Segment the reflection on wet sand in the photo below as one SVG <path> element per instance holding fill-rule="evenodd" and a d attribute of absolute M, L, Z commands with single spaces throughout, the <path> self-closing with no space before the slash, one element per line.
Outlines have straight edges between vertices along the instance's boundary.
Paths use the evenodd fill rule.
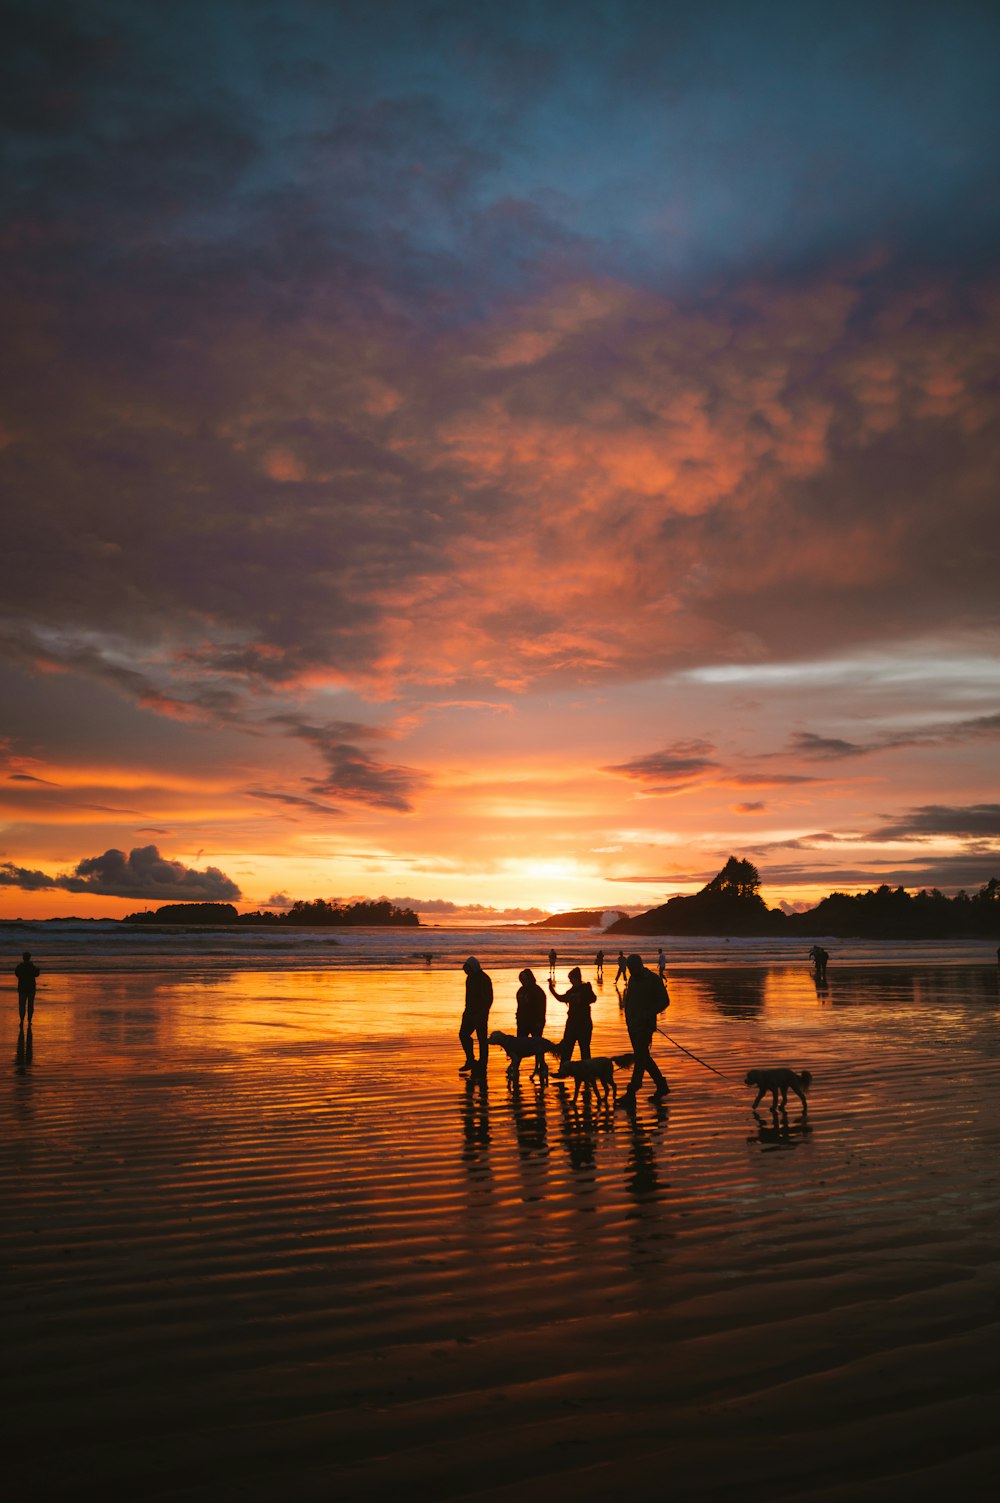
<path fill-rule="evenodd" d="M 889 1496 L 908 1492 L 911 1449 L 929 1434 L 949 1482 L 989 1448 L 1000 1361 L 992 1319 L 1000 1294 L 1000 1038 L 996 1000 L 977 969 L 837 968 L 822 1008 L 807 968 L 762 967 L 756 976 L 672 973 L 668 1031 L 722 1075 L 657 1041 L 671 1085 L 668 1110 L 641 1097 L 633 1114 L 537 1081 L 507 1082 L 500 1052 L 485 1077 L 457 1080 L 460 987 L 444 971 L 213 979 L 52 978 L 35 1046 L 7 1037 L 8 1129 L 0 1139 L 7 1357 L 19 1377 L 6 1414 L 23 1441 L 4 1462 L 11 1496 L 61 1496 L 80 1474 L 108 1496 L 136 1496 L 153 1476 L 161 1494 L 197 1499 L 282 1497 L 595 1499 L 670 1484 L 671 1495 L 710 1498 L 747 1492 L 746 1457 L 755 1458 L 750 1496 L 843 1496 L 872 1476 Z M 752 1113 L 744 1073 L 765 1062 L 812 1070 L 809 1113 Z M 608 1054 L 628 1046 L 612 987 L 594 1004 L 595 1038 Z M 497 1026 L 510 1026 L 517 972 L 495 971 Z"/>
<path fill-rule="evenodd" d="M 765 1148 L 785 1148 L 797 1146 L 799 1142 L 804 1140 L 813 1129 L 805 1116 L 793 1117 L 790 1122 L 787 1110 L 778 1107 L 765 1114 L 754 1109 L 753 1115 L 757 1125 L 757 1131 L 746 1138 L 748 1143 L 758 1143 Z"/>
<path fill-rule="evenodd" d="M 765 1005 L 768 972 L 755 968 L 746 968 L 716 973 L 711 976 L 701 976 L 687 979 L 686 986 L 702 1005 L 712 1005 L 721 1015 L 744 1021 L 759 1014 Z"/>

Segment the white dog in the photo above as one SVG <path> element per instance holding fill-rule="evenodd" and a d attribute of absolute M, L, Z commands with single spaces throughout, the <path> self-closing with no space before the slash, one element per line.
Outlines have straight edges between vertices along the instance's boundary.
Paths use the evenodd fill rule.
<path fill-rule="evenodd" d="M 544 1085 L 549 1077 L 549 1069 L 545 1056 L 549 1054 L 558 1056 L 560 1052 L 559 1046 L 544 1038 L 511 1035 L 495 1029 L 488 1037 L 488 1043 L 502 1047 L 508 1058 L 507 1078 L 512 1081 L 519 1079 L 519 1069 L 522 1060 L 528 1058 L 534 1059 L 535 1067 L 529 1078 L 534 1078 L 537 1074 Z"/>

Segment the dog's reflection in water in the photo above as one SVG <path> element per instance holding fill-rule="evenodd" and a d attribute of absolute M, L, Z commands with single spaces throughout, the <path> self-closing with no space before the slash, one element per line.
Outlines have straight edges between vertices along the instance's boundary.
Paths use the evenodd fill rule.
<path fill-rule="evenodd" d="M 784 1149 L 797 1147 L 801 1141 L 805 1140 L 813 1129 L 804 1116 L 790 1123 L 787 1111 L 779 1107 L 765 1115 L 755 1110 L 753 1114 L 757 1124 L 757 1131 L 747 1137 L 747 1143 L 759 1143 L 768 1149 Z"/>

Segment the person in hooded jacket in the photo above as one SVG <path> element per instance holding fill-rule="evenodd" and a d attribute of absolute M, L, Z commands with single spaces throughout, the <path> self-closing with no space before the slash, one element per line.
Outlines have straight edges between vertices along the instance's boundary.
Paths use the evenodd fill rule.
<path fill-rule="evenodd" d="M 516 1032 L 518 1036 L 541 1038 L 544 1034 L 547 1001 L 545 992 L 537 981 L 532 970 L 526 969 L 521 971 L 518 978 L 521 983 L 516 994 Z"/>
<path fill-rule="evenodd" d="M 485 1072 L 488 1056 L 488 1018 L 493 999 L 492 981 L 482 968 L 477 958 L 471 956 L 462 964 L 466 977 L 465 1006 L 460 1025 L 459 1036 L 466 1058 L 458 1073 L 466 1073 L 472 1071 Z M 472 1041 L 474 1035 L 479 1039 L 479 1060 L 475 1058 Z"/>
<path fill-rule="evenodd" d="M 558 993 L 552 980 L 548 983 L 550 992 L 556 999 L 565 1003 L 567 1007 L 566 1026 L 561 1046 L 561 1068 L 571 1059 L 574 1047 L 579 1044 L 581 1060 L 589 1060 L 591 1056 L 591 1042 L 593 1027 L 591 1007 L 596 998 L 592 984 L 583 981 L 580 969 L 576 966 L 567 973 L 571 986 L 565 994 Z"/>

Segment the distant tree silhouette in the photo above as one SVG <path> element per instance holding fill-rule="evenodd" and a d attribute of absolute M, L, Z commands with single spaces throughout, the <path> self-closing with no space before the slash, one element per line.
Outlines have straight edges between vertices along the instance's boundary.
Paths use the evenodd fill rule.
<path fill-rule="evenodd" d="M 347 904 L 318 898 L 313 900 L 296 900 L 288 910 L 276 912 L 268 910 L 240 914 L 233 905 L 226 903 L 184 904 L 168 905 L 152 912 L 134 913 L 126 916 L 125 922 L 139 923 L 271 925 L 295 927 L 343 927 L 347 926 L 410 927 L 419 926 L 419 918 L 412 909 L 401 909 L 387 900 L 360 900 Z"/>
<path fill-rule="evenodd" d="M 758 893 L 761 883 L 759 872 L 755 865 L 748 860 L 730 856 L 725 865 L 702 891 L 706 893 L 722 893 L 740 898 L 753 897 Z"/>

